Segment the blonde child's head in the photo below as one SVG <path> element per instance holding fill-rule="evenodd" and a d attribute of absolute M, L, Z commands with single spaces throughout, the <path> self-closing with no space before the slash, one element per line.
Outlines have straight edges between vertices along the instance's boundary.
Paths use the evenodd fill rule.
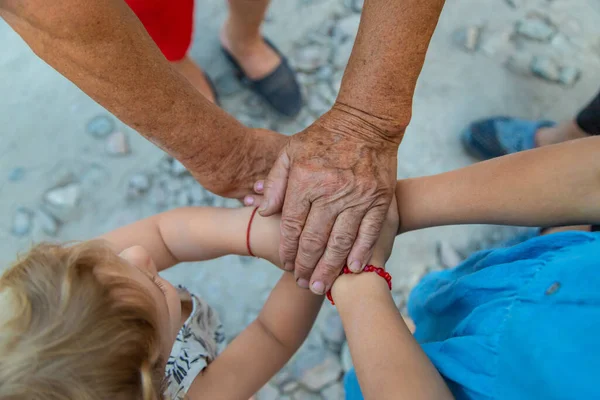
<path fill-rule="evenodd" d="M 133 399 L 150 400 L 161 398 L 165 361 L 177 331 L 177 321 L 180 317 L 173 305 L 177 300 L 173 288 L 158 277 L 152 262 L 141 248 L 128 249 L 122 258 L 101 242 L 96 241 L 68 246 L 44 244 L 36 246 L 4 273 L 0 279 L 0 399 L 52 400 L 57 399 Z"/>

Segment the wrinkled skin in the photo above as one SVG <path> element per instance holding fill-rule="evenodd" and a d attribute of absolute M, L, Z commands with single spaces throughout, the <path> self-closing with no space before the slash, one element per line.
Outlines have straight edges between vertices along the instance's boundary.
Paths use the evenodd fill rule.
<path fill-rule="evenodd" d="M 340 108 L 334 108 L 305 130 L 291 137 L 284 148 L 264 184 L 265 198 L 262 202 L 260 212 L 264 215 L 270 215 L 282 210 L 280 257 L 286 270 L 294 270 L 298 285 L 307 288 L 318 294 L 323 294 L 328 290 L 346 262 L 355 271 L 361 270 L 369 259 L 380 232 L 393 196 L 396 179 L 398 141 L 390 140 L 372 125 Z"/>

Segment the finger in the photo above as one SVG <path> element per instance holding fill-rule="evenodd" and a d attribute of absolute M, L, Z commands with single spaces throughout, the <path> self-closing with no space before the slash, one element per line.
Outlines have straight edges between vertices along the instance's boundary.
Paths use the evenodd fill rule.
<path fill-rule="evenodd" d="M 287 186 L 290 163 L 290 160 L 285 149 L 284 149 L 272 167 L 267 178 L 264 183 L 264 193 L 265 201 L 263 202 L 259 211 L 262 216 L 270 216 L 281 211 L 283 206 Z"/>
<path fill-rule="evenodd" d="M 263 194 L 264 190 L 264 180 L 258 180 L 254 185 L 253 189 L 256 194 Z"/>
<path fill-rule="evenodd" d="M 264 196 L 260 195 L 246 195 L 243 200 L 243 204 L 246 206 L 257 207 L 261 207 L 264 201 Z"/>
<path fill-rule="evenodd" d="M 338 215 L 330 234 L 324 254 L 319 261 L 311 278 L 310 288 L 317 294 L 324 294 L 329 290 L 343 267 L 355 241 L 362 220 L 365 215 L 364 211 L 359 211 L 352 209 L 344 211 Z"/>
<path fill-rule="evenodd" d="M 388 204 L 372 208 L 366 213 L 360 224 L 356 240 L 353 245 L 347 260 L 348 265 L 351 270 L 362 270 L 372 253 L 373 248 L 379 237 L 387 212 Z"/>
<path fill-rule="evenodd" d="M 282 218 L 280 225 L 280 239 L 279 256 L 285 270 L 289 271 L 293 271 L 300 238 L 309 214 L 311 205 L 309 200 L 304 193 L 296 194 L 292 192 L 293 188 L 289 187 L 286 196 L 286 200 L 283 206 Z M 308 280 L 303 287 L 308 289 Z"/>
<path fill-rule="evenodd" d="M 324 252 L 337 214 L 317 206 L 313 204 L 300 238 L 295 263 L 295 275 L 299 286 L 304 287 L 308 287 L 312 275 L 317 263 L 322 256 Z M 318 287 L 314 289 L 311 288 L 312 291 L 323 289 Z"/>

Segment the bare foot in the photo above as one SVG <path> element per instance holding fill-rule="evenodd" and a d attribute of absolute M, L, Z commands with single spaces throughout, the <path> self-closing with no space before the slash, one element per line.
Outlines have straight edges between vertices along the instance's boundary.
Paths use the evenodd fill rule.
<path fill-rule="evenodd" d="M 222 45 L 235 59 L 241 66 L 246 76 L 252 80 L 257 80 L 265 77 L 275 70 L 281 64 L 281 58 L 271 47 L 266 44 L 262 36 L 258 35 L 255 37 L 248 37 L 244 35 L 236 34 L 235 29 L 228 19 L 223 26 L 220 35 L 220 40 Z"/>
<path fill-rule="evenodd" d="M 540 128 L 535 134 L 536 147 L 540 147 L 553 144 L 560 143 L 565 141 L 583 138 L 589 136 L 573 121 L 567 121 L 553 127 Z"/>
<path fill-rule="evenodd" d="M 201 68 L 187 56 L 180 61 L 172 63 L 173 67 L 181 74 L 202 94 L 211 102 L 215 104 L 215 94 L 209 84 Z"/>

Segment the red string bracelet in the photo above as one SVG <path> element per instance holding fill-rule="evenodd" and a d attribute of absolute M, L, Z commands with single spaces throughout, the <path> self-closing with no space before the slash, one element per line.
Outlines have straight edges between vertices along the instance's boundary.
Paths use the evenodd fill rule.
<path fill-rule="evenodd" d="M 258 209 L 258 207 L 256 207 L 252 212 L 248 225 L 246 235 L 246 243 L 248 254 L 253 257 L 256 257 L 253 253 L 251 249 L 250 242 L 250 236 L 252 223 L 256 213 Z"/>
<path fill-rule="evenodd" d="M 392 277 L 389 273 L 385 271 L 385 269 L 380 267 L 376 267 L 372 265 L 366 265 L 362 272 L 374 272 L 386 280 L 387 283 L 390 290 L 392 289 Z M 347 274 L 352 274 L 353 272 L 346 266 L 344 266 L 340 274 L 340 275 Z M 327 299 L 330 301 L 332 305 L 335 305 L 331 294 L 331 290 L 329 290 L 326 295 Z"/>

